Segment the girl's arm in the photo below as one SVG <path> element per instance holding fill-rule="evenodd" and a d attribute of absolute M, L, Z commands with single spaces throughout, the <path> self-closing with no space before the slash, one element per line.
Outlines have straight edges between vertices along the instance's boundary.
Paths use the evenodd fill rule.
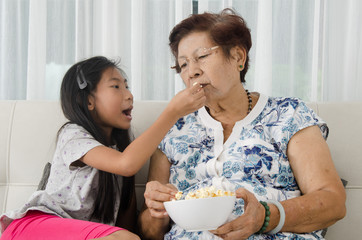
<path fill-rule="evenodd" d="M 131 176 L 138 172 L 141 167 L 145 164 L 157 147 L 170 128 L 175 124 L 178 119 L 185 115 L 197 110 L 203 106 L 206 99 L 204 91 L 199 84 L 195 84 L 195 85 L 180 92 L 172 99 L 165 109 L 151 127 L 147 129 L 144 133 L 137 138 L 122 152 L 103 146 L 99 146 L 92 149 L 81 158 L 80 160 L 88 165 L 101 170 L 124 176 Z"/>

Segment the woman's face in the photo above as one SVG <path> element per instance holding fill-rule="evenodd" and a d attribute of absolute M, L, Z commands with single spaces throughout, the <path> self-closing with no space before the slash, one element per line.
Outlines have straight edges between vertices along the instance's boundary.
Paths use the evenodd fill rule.
<path fill-rule="evenodd" d="M 240 64 L 243 64 L 243 56 L 241 56 L 243 52 L 240 48 L 236 47 L 231 49 L 231 55 L 229 59 L 226 58 L 221 47 L 216 45 L 210 38 L 208 32 L 194 32 L 181 39 L 178 48 L 178 63 L 181 69 L 180 75 L 187 87 L 191 87 L 194 82 L 197 82 L 203 86 L 207 99 L 207 101 L 212 101 L 225 98 L 236 86 L 241 84 L 240 79 Z"/>

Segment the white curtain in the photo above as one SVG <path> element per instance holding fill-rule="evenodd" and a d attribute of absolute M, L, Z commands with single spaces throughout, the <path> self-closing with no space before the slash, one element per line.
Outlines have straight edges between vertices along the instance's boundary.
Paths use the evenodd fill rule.
<path fill-rule="evenodd" d="M 121 65 L 130 79 L 131 90 L 137 100 L 169 100 L 173 95 L 184 87 L 180 78 L 170 68 L 173 62 L 168 46 L 168 35 L 173 26 L 193 12 L 218 12 L 226 7 L 233 7 L 247 22 L 252 34 L 253 46 L 250 52 L 250 67 L 246 79 L 246 87 L 252 91 L 259 91 L 272 96 L 296 96 L 308 101 L 362 101 L 362 22 L 362 1 L 356 0 L 193 0 L 0 0 L 0 99 L 58 99 L 60 84 L 67 69 L 76 62 L 91 56 L 100 55 L 121 60 Z"/>

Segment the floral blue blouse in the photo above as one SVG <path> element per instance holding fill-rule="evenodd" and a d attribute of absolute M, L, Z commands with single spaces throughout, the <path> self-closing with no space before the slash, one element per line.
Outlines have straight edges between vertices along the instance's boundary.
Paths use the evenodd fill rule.
<path fill-rule="evenodd" d="M 326 139 L 328 135 L 328 128 L 325 122 L 320 118 L 302 101 L 296 98 L 274 98 L 261 95 L 258 102 L 250 113 L 243 119 L 235 123 L 232 133 L 224 144 L 223 129 L 221 123 L 212 118 L 203 107 L 199 110 L 182 118 L 174 125 L 160 144 L 159 147 L 168 158 L 171 164 L 169 182 L 185 193 L 207 186 L 214 186 L 225 190 L 234 191 L 241 187 L 253 192 L 258 200 L 264 200 L 271 199 L 279 201 L 293 198 L 302 195 L 296 182 L 286 154 L 288 143 L 292 136 L 300 130 L 310 126 L 317 125 Z M 197 232 L 187 232 L 175 224 L 163 239 L 221 239 L 207 231 Z M 297 234 L 282 232 L 273 235 L 263 234 L 250 236 L 249 239 L 322 239 L 321 230 L 306 234 Z M 233 211 L 228 220 L 232 220 L 244 213 L 244 203 L 242 199 L 237 199 Z"/>

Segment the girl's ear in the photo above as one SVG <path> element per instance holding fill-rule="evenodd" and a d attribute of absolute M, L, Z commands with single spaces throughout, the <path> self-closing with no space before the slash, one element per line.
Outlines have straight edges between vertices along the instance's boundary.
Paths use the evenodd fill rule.
<path fill-rule="evenodd" d="M 89 96 L 88 94 L 88 110 L 90 111 L 94 110 L 95 106 L 95 100 L 93 95 L 92 97 L 91 93 Z"/>

